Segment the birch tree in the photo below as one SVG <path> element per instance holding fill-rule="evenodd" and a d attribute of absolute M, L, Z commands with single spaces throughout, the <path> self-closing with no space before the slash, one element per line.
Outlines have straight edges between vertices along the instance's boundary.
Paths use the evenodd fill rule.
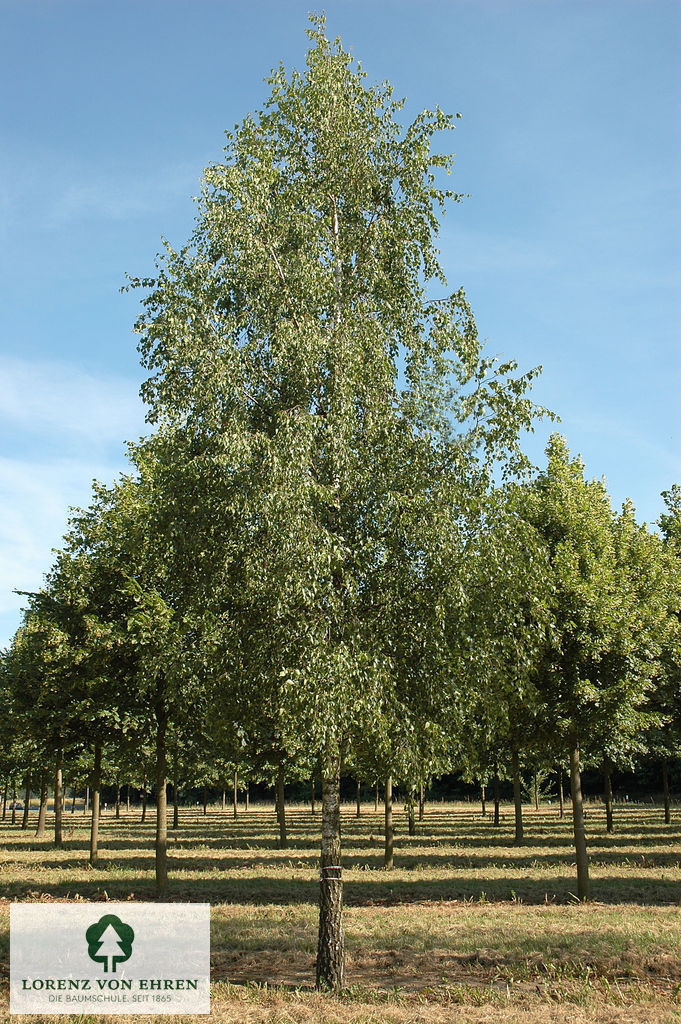
<path fill-rule="evenodd" d="M 194 234 L 180 250 L 167 244 L 152 279 L 132 281 L 149 289 L 137 326 L 143 365 L 152 373 L 143 388 L 151 421 L 170 426 L 182 440 L 166 500 L 173 509 L 175 538 L 191 547 L 212 643 L 216 688 L 239 689 L 244 717 L 265 701 L 275 710 L 285 750 L 304 734 L 310 753 L 319 757 L 322 779 L 322 822 L 317 985 L 338 990 L 344 983 L 340 801 L 341 758 L 354 736 L 377 717 L 390 729 L 392 708 L 435 720 L 445 655 L 442 589 L 472 497 L 484 494 L 496 459 L 511 473 L 522 463 L 517 432 L 530 425 L 534 410 L 526 394 L 532 375 L 515 376 L 515 364 L 483 358 L 473 316 L 462 291 L 447 293 L 436 247 L 439 211 L 460 197 L 442 185 L 453 159 L 433 150 L 433 136 L 452 129 L 455 120 L 435 107 L 402 128 L 390 85 L 371 87 L 339 42 L 326 40 L 323 19 L 313 18 L 305 71 L 274 70 L 266 105 L 228 134 L 224 159 L 205 171 Z"/>

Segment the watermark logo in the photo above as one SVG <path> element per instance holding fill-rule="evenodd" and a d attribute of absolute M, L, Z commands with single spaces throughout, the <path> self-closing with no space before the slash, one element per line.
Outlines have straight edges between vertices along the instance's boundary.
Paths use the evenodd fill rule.
<path fill-rule="evenodd" d="M 129 925 L 124 923 L 116 915 L 106 914 L 88 928 L 86 932 L 86 938 L 88 946 L 88 955 L 92 961 L 104 964 L 104 972 L 115 972 L 117 963 L 125 962 L 130 958 L 134 939 L 134 930 Z"/>
<path fill-rule="evenodd" d="M 13 903 L 10 907 L 10 1013 L 39 1014 L 145 1014 L 182 1014 L 191 1019 L 210 1012 L 210 908 L 208 904 L 117 903 L 54 903 Z"/>

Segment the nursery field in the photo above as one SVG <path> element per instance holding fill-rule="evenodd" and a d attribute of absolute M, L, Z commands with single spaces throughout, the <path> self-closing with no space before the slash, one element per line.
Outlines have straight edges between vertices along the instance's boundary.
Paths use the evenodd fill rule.
<path fill-rule="evenodd" d="M 676 811 L 671 825 L 664 825 L 661 807 L 631 805 L 616 807 L 615 833 L 606 833 L 604 812 L 598 804 L 586 805 L 593 901 L 581 905 L 576 899 L 570 816 L 560 821 L 556 807 L 525 808 L 526 843 L 514 847 L 512 808 L 503 807 L 500 828 L 481 816 L 478 804 L 428 804 L 415 836 L 407 836 L 406 817 L 397 811 L 395 870 L 383 870 L 382 815 L 366 804 L 357 819 L 354 805 L 343 810 L 347 990 L 339 999 L 313 992 L 317 921 L 319 820 L 304 806 L 287 807 L 289 843 L 280 850 L 273 806 L 255 805 L 236 817 L 217 809 L 182 809 L 179 829 L 170 832 L 171 900 L 211 902 L 212 1014 L 205 1019 L 218 1022 L 363 1022 L 484 1022 L 681 1021 L 681 822 Z M 4 822 L 0 831 L 0 960 L 2 1015 L 8 1014 L 9 903 L 14 900 L 150 900 L 154 898 L 153 816 L 141 825 L 138 811 L 102 817 L 100 865 L 95 871 L 87 864 L 88 820 L 77 811 L 65 814 L 65 841 L 62 849 Z M 109 1018 L 117 1022 L 166 1019 L 142 1016 Z"/>

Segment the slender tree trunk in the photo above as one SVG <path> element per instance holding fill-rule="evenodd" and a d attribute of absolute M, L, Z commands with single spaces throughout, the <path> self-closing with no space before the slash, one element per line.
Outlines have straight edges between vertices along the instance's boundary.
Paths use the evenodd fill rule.
<path fill-rule="evenodd" d="M 311 814 L 314 816 L 316 813 L 316 806 L 315 783 L 315 779 L 313 774 L 311 781 L 310 795 L 311 809 Z"/>
<path fill-rule="evenodd" d="M 419 786 L 419 809 L 418 811 L 419 821 L 423 821 L 424 815 L 424 805 L 425 803 L 424 786 L 422 781 Z"/>
<path fill-rule="evenodd" d="M 664 802 L 664 820 L 665 824 L 671 824 L 670 801 L 670 793 L 668 771 L 668 761 L 665 757 L 662 762 L 662 773 Z"/>
<path fill-rule="evenodd" d="M 83 816 L 87 815 L 90 805 L 90 789 L 89 785 L 86 785 L 84 802 L 83 809 Z"/>
<path fill-rule="evenodd" d="M 361 815 L 361 784 L 359 780 L 357 780 L 356 785 L 356 816 L 358 819 Z"/>
<path fill-rule="evenodd" d="M 579 755 L 579 748 L 576 738 L 572 737 L 570 743 L 570 768 L 574 837 L 578 878 L 578 896 L 581 901 L 589 898 L 589 874 L 584 822 Z"/>
<path fill-rule="evenodd" d="M 285 808 L 284 771 L 282 766 L 279 766 L 277 775 L 276 790 L 277 817 L 279 826 L 279 848 L 283 849 L 287 848 L 286 817 Z"/>
<path fill-rule="evenodd" d="M 559 785 L 559 817 L 562 819 L 564 816 L 564 797 L 563 778 L 563 774 L 562 767 L 559 767 L 558 773 Z"/>
<path fill-rule="evenodd" d="M 2 821 L 6 820 L 7 807 L 8 797 L 8 790 L 9 780 L 6 778 L 5 780 L 3 794 L 3 800 Z"/>
<path fill-rule="evenodd" d="M 320 880 L 320 905 L 318 945 L 316 968 L 316 988 L 339 991 L 344 985 L 345 955 L 343 925 L 343 889 L 341 859 L 340 809 L 340 753 L 332 749 L 324 759 L 322 779 L 322 826 Z"/>
<path fill-rule="evenodd" d="M 394 863 L 394 841 L 393 818 L 393 793 L 392 776 L 388 775 L 385 782 L 384 797 L 385 823 L 384 834 L 385 832 L 384 855 L 384 867 L 387 871 L 393 869 Z"/>
<path fill-rule="evenodd" d="M 25 777 L 24 786 L 25 794 L 23 815 L 21 829 L 27 830 L 30 807 L 32 774 L 30 769 L 28 769 Z"/>
<path fill-rule="evenodd" d="M 121 789 L 119 780 L 117 780 L 116 785 L 115 810 L 115 815 L 118 820 L 120 817 L 120 789 Z"/>
<path fill-rule="evenodd" d="M 12 803 L 11 824 L 14 825 L 16 824 L 16 811 L 17 795 L 16 776 L 12 781 Z"/>
<path fill-rule="evenodd" d="M 46 766 L 43 766 L 41 771 L 40 794 L 40 803 L 38 821 L 35 836 L 39 838 L 43 837 L 45 833 L 47 809 L 48 797 L 48 770 Z"/>
<path fill-rule="evenodd" d="M 130 785 L 129 782 L 126 786 L 126 813 L 129 814 L 131 809 L 130 804 Z"/>
<path fill-rule="evenodd" d="M 221 792 L 221 810 L 223 813 L 226 809 L 226 790 L 223 785 Z"/>
<path fill-rule="evenodd" d="M 178 747 L 176 738 L 174 746 L 173 769 L 173 830 L 179 829 L 179 799 L 178 784 L 177 780 L 178 776 Z"/>
<path fill-rule="evenodd" d="M 494 768 L 493 785 L 494 811 L 494 827 L 498 827 L 500 823 L 500 783 L 498 771 L 498 764 L 495 760 Z"/>
<path fill-rule="evenodd" d="M 610 764 L 606 763 L 603 768 L 604 780 L 604 792 L 606 815 L 606 829 L 608 833 L 614 832 L 613 819 L 613 807 L 612 784 L 611 776 L 612 772 Z"/>
<path fill-rule="evenodd" d="M 409 836 L 413 836 L 416 834 L 415 811 L 415 789 L 409 789 L 406 799 L 406 808 L 408 819 L 408 832 Z"/>
<path fill-rule="evenodd" d="M 100 813 L 101 781 L 102 767 L 102 743 L 96 743 L 94 750 L 94 761 L 92 777 L 92 800 L 91 821 L 89 862 L 92 867 L 96 867 L 98 860 L 98 840 Z"/>
<path fill-rule="evenodd" d="M 376 781 L 375 788 L 375 805 L 374 809 L 376 814 L 378 812 L 379 798 L 379 785 Z"/>
<path fill-rule="evenodd" d="M 60 746 L 57 750 L 55 772 L 55 792 L 54 797 L 55 815 L 54 838 L 55 846 L 61 847 L 62 843 L 62 813 L 63 809 L 62 792 L 62 751 Z"/>
<path fill-rule="evenodd" d="M 514 799 L 515 817 L 515 834 L 514 841 L 516 845 L 522 845 L 524 836 L 522 816 L 522 802 L 518 756 L 518 752 L 514 749 L 512 753 L 512 768 Z"/>
<path fill-rule="evenodd" d="M 233 775 L 233 816 L 236 821 L 238 812 L 238 773 L 236 768 Z"/>
<path fill-rule="evenodd" d="M 163 695 L 159 693 L 156 711 L 157 730 L 156 735 L 156 827 L 155 860 L 156 894 L 159 899 L 166 897 L 168 886 L 167 853 L 167 761 L 166 740 L 168 720 L 168 714 L 163 702 Z"/>
<path fill-rule="evenodd" d="M 483 818 L 486 817 L 486 788 L 484 782 L 481 785 L 481 813 Z"/>
<path fill-rule="evenodd" d="M 206 816 L 207 814 L 207 786 L 203 786 L 203 815 Z"/>
<path fill-rule="evenodd" d="M 146 819 L 148 794 L 147 793 L 147 777 L 146 772 L 143 777 L 142 798 L 142 807 L 141 814 L 140 823 L 144 823 Z"/>
<path fill-rule="evenodd" d="M 535 810 L 538 811 L 539 809 L 539 794 L 538 775 L 536 771 L 533 776 L 533 784 L 534 796 Z"/>
<path fill-rule="evenodd" d="M 245 798 L 245 802 L 244 807 L 245 811 L 249 811 L 249 783 L 247 782 L 244 793 Z"/>

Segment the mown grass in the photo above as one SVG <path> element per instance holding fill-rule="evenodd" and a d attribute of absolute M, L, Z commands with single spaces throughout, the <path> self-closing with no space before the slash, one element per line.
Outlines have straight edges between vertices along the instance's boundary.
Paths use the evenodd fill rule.
<path fill-rule="evenodd" d="M 608 836 L 601 807 L 590 805 L 587 818 L 594 900 L 585 906 L 574 899 L 575 873 L 569 818 L 559 820 L 556 808 L 526 809 L 526 844 L 513 846 L 511 811 L 506 807 L 498 830 L 471 804 L 432 804 L 414 837 L 407 836 L 404 816 L 398 812 L 396 867 L 389 873 L 382 868 L 382 818 L 367 804 L 358 820 L 352 807 L 344 808 L 343 827 L 348 991 L 339 999 L 312 992 L 315 950 L 319 818 L 303 807 L 289 808 L 289 848 L 279 849 L 273 808 L 256 805 L 233 820 L 231 812 L 184 810 L 170 847 L 171 899 L 211 902 L 212 1021 L 326 1022 L 523 1020 L 528 1023 L 558 1020 L 681 1020 L 681 822 L 664 826 L 660 809 L 633 805 L 617 808 L 616 832 Z M 102 821 L 101 866 L 93 871 L 87 864 L 87 820 L 67 812 L 64 846 L 60 849 L 6 823 L 0 831 L 0 965 L 6 1009 L 9 900 L 153 899 L 153 820 L 141 825 L 136 814 L 116 820 L 111 813 Z"/>

